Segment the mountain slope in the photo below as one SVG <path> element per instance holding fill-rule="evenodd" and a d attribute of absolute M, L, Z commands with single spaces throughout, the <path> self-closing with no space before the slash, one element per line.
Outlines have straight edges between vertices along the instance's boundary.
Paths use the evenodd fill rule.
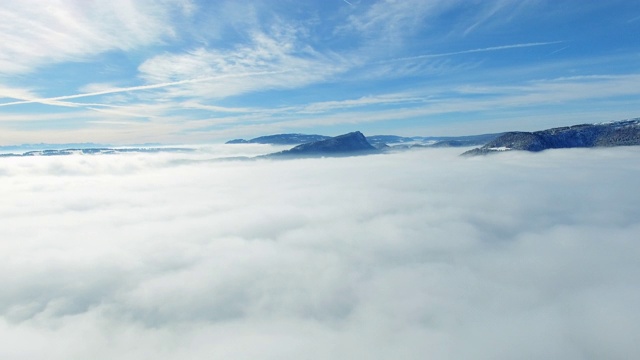
<path fill-rule="evenodd" d="M 462 155 L 479 155 L 502 151 L 521 150 L 536 152 L 548 149 L 583 147 L 606 147 L 636 145 L 640 145 L 640 118 L 607 123 L 591 124 L 585 124 L 555 128 L 533 132 L 507 132 L 483 146 L 466 152 Z"/>
<path fill-rule="evenodd" d="M 387 145 L 405 147 L 418 146 L 449 147 L 476 146 L 483 145 L 502 134 L 480 134 L 482 135 L 458 136 L 438 136 L 426 137 L 420 136 L 410 137 L 406 137 L 394 135 L 375 135 L 366 137 L 367 141 L 373 146 L 379 148 L 385 148 Z M 258 137 L 249 140 L 241 139 L 236 139 L 225 142 L 227 144 L 251 144 L 294 145 L 312 142 L 329 139 L 329 136 L 310 134 L 289 133 L 285 134 L 277 134 Z"/>
<path fill-rule="evenodd" d="M 266 157 L 304 157 L 327 156 L 345 156 L 367 154 L 377 152 L 377 149 L 370 144 L 361 132 L 357 131 L 327 139 L 299 145 L 291 149 L 276 153 L 266 155 Z"/>

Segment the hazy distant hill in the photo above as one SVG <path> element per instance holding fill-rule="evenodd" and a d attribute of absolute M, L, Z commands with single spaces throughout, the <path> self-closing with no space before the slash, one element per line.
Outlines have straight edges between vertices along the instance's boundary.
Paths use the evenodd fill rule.
<path fill-rule="evenodd" d="M 241 139 L 237 139 L 231 140 L 226 142 L 226 144 L 240 144 L 253 143 L 262 144 L 285 145 L 292 145 L 318 141 L 323 140 L 330 138 L 329 136 L 318 135 L 312 134 L 311 135 L 305 134 L 291 133 L 289 134 L 279 134 L 263 136 L 255 138 L 249 140 Z"/>
<path fill-rule="evenodd" d="M 483 145 L 497 138 L 504 133 L 493 133 L 491 134 L 486 134 L 466 136 L 450 137 L 446 137 L 432 138 L 437 140 L 435 143 L 430 146 L 435 147 L 455 147 L 476 146 Z"/>
<path fill-rule="evenodd" d="M 640 118 L 607 123 L 591 124 L 585 124 L 555 128 L 533 132 L 508 132 L 489 142 L 483 146 L 466 152 L 462 155 L 479 155 L 503 151 L 520 150 L 537 152 L 548 149 L 584 147 L 606 147 L 636 145 L 640 145 Z"/>
<path fill-rule="evenodd" d="M 343 156 L 376 153 L 378 150 L 369 143 L 364 135 L 361 132 L 357 131 L 346 134 L 318 141 L 302 144 L 297 146 L 292 149 L 266 155 L 266 157 L 304 157 L 327 156 Z"/>
<path fill-rule="evenodd" d="M 415 137 L 405 137 L 393 135 L 376 135 L 372 136 L 367 136 L 366 138 L 369 143 L 375 146 L 375 145 L 386 144 L 407 143 L 419 141 L 423 141 L 419 138 Z"/>
<path fill-rule="evenodd" d="M 80 149 L 103 148 L 111 147 L 112 145 L 107 144 L 85 143 L 70 143 L 58 144 L 38 143 L 36 144 L 28 144 L 14 145 L 0 146 L 0 153 L 22 153 L 30 151 L 54 150 L 73 149 Z"/>
<path fill-rule="evenodd" d="M 189 152 L 194 151 L 194 149 L 186 148 L 171 148 L 167 147 L 151 148 L 144 148 L 133 147 L 129 148 L 77 148 L 57 149 L 35 150 L 19 153 L 12 153 L 0 154 L 0 157 L 18 157 L 41 156 L 53 156 L 76 155 L 98 155 L 124 153 L 147 153 L 170 152 Z"/>

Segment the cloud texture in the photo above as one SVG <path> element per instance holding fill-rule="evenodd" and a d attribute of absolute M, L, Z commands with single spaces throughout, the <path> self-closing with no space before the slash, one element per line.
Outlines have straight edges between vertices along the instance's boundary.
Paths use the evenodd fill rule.
<path fill-rule="evenodd" d="M 187 13 L 188 0 L 139 1 L 114 0 L 109 2 L 93 1 L 64 0 L 47 3 L 35 0 L 28 0 L 3 5 L 0 9 L 0 75 L 29 72 L 40 66 L 63 61 L 80 61 L 103 52 L 115 50 L 128 50 L 141 46 L 157 43 L 175 34 L 170 22 L 173 14 Z"/>
<path fill-rule="evenodd" d="M 430 150 L 354 158 L 243 162 L 183 162 L 185 156 L 198 161 L 213 156 L 208 153 L 160 155 L 76 156 L 52 158 L 5 158 L 0 165 L 0 288 L 0 357 L 15 359 L 129 359 L 294 358 L 317 359 L 499 359 L 534 359 L 637 358 L 640 354 L 634 334 L 640 333 L 639 255 L 640 212 L 637 182 L 640 172 L 637 147 L 606 150 L 563 150 L 538 154 L 512 153 L 473 159 L 457 157 L 459 150 Z"/>

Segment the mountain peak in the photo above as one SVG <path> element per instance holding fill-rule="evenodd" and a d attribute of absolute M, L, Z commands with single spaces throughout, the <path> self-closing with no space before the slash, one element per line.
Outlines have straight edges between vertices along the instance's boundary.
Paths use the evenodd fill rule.
<path fill-rule="evenodd" d="M 271 154 L 277 156 L 341 156 L 375 152 L 376 148 L 371 145 L 360 131 L 356 131 L 323 140 L 302 144 L 288 150 L 277 153 Z"/>

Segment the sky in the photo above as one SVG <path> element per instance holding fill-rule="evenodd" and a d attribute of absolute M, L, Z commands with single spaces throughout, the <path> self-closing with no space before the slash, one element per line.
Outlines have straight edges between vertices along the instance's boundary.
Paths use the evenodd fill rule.
<path fill-rule="evenodd" d="M 640 2 L 625 0 L 422 0 L 222 1 L 180 0 L 55 0 L 3 1 L 0 7 L 0 144 L 91 142 L 119 144 L 155 142 L 171 144 L 214 143 L 269 134 L 298 132 L 334 135 L 359 130 L 367 135 L 392 134 L 411 136 L 465 135 L 513 130 L 538 130 L 556 126 L 640 117 Z"/>
<path fill-rule="evenodd" d="M 460 149 L 428 149 L 362 157 L 268 161 L 205 161 L 220 154 L 220 147 L 243 154 L 269 152 L 266 145 L 217 145 L 197 152 L 82 156 L 4 158 L 0 170 L 0 359 L 197 359 L 426 359 L 635 359 L 640 358 L 637 336 L 640 331 L 640 242 L 640 207 L 638 147 L 551 150 L 540 153 L 512 152 L 486 157 L 459 157 Z"/>

